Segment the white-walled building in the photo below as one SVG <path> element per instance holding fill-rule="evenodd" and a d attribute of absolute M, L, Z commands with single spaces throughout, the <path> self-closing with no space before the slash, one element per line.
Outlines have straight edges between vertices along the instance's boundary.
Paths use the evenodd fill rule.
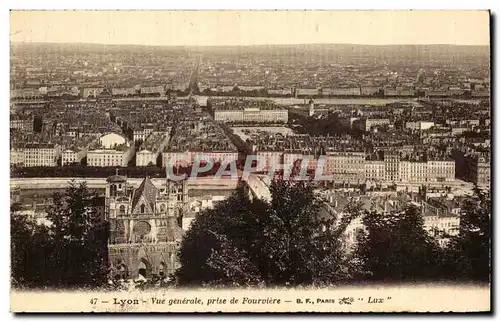
<path fill-rule="evenodd" d="M 169 165 L 174 166 L 176 165 L 185 166 L 193 165 L 196 159 L 197 158 L 203 160 L 210 160 L 214 163 L 221 163 L 225 162 L 227 163 L 236 162 L 238 159 L 238 151 L 211 151 L 207 152 L 203 151 L 186 151 L 184 152 L 163 152 L 162 157 L 163 166 Z"/>
<path fill-rule="evenodd" d="M 442 182 L 453 181 L 455 178 L 455 160 L 434 160 L 427 162 L 427 181 L 432 182 Z"/>
<path fill-rule="evenodd" d="M 422 130 L 420 131 L 426 130 L 432 128 L 435 124 L 434 122 L 428 121 L 409 121 L 411 122 L 406 122 L 405 128 L 406 127 L 407 129 Z"/>
<path fill-rule="evenodd" d="M 24 155 L 24 166 L 29 167 L 47 166 L 52 167 L 56 166 L 59 158 L 61 154 L 61 148 L 58 144 L 44 143 L 34 143 L 30 144 L 26 144 L 23 149 Z"/>
<path fill-rule="evenodd" d="M 133 140 L 136 142 L 140 140 L 144 142 L 153 131 L 154 129 L 154 125 L 152 124 L 145 126 L 140 129 L 137 129 L 133 130 Z"/>
<path fill-rule="evenodd" d="M 169 139 L 169 131 L 167 132 L 155 132 L 151 133 L 141 145 L 141 150 L 136 153 L 136 166 L 147 166 L 151 164 L 156 166 L 157 160 L 159 155 L 164 149 L 168 143 Z"/>
<path fill-rule="evenodd" d="M 385 165 L 384 161 L 380 160 L 366 160 L 365 163 L 365 175 L 367 180 L 376 181 L 384 181 L 386 176 L 385 171 Z"/>
<path fill-rule="evenodd" d="M 288 110 L 284 109 L 270 109 L 248 108 L 243 109 L 215 109 L 214 114 L 214 120 L 222 122 L 257 122 L 255 123 L 264 122 L 277 122 L 288 123 Z"/>
<path fill-rule="evenodd" d="M 135 150 L 133 144 L 132 146 L 117 150 L 113 149 L 100 149 L 88 151 L 87 156 L 87 165 L 95 167 L 109 167 L 113 166 L 122 167 L 126 167 L 134 155 Z"/>
<path fill-rule="evenodd" d="M 127 143 L 127 140 L 123 135 L 115 133 L 109 133 L 104 135 L 99 138 L 99 142 L 102 147 L 106 149 L 110 149 L 116 146 L 122 145 Z"/>
<path fill-rule="evenodd" d="M 68 147 L 62 151 L 61 162 L 61 166 L 70 165 L 74 163 L 80 164 L 87 155 L 88 151 L 91 146 L 97 142 L 97 138 L 92 135 L 87 135 L 76 139 L 73 145 Z"/>
<path fill-rule="evenodd" d="M 87 165 L 97 167 L 108 167 L 113 166 L 126 167 L 135 154 L 135 145 L 132 143 L 127 141 L 125 137 L 119 134 L 113 133 L 109 133 L 99 137 L 99 144 L 94 148 L 88 150 L 87 155 Z"/>

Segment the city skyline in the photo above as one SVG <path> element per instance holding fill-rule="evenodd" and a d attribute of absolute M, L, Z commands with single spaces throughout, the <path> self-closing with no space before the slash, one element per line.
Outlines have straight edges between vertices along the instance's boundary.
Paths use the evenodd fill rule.
<path fill-rule="evenodd" d="M 10 292 L 11 312 L 360 312 L 475 312 L 491 310 L 491 194 L 493 149 L 492 80 L 488 11 L 75 11 L 12 11 L 9 80 Z M 67 300 L 49 300 L 56 292 Z"/>
<path fill-rule="evenodd" d="M 81 43 L 111 45 L 181 46 L 239 46 L 329 44 L 371 45 L 448 45 L 489 46 L 489 11 L 483 11 L 11 11 L 11 26 L 10 37 L 12 43 Z M 341 29 L 341 33 L 330 32 Z"/>

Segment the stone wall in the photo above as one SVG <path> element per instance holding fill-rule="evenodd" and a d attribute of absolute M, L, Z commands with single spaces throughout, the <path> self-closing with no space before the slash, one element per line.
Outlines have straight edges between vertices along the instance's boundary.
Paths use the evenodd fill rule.
<path fill-rule="evenodd" d="M 174 273 L 176 269 L 180 266 L 177 255 L 178 248 L 181 244 L 174 242 L 167 242 L 165 243 L 149 244 L 145 245 L 141 244 L 131 244 L 109 245 L 109 254 L 110 264 L 113 269 L 122 263 L 127 267 L 129 277 L 133 278 L 137 277 L 139 268 L 141 261 L 146 263 L 148 278 L 153 274 L 159 274 L 161 262 L 165 263 L 164 275 L 167 276 Z"/>

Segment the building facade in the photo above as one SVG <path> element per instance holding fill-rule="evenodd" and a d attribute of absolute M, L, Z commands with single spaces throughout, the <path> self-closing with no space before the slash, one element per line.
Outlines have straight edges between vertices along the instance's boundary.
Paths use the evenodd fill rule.
<path fill-rule="evenodd" d="M 284 109 L 270 109 L 248 108 L 242 109 L 220 109 L 222 110 L 215 109 L 214 114 L 214 120 L 221 122 L 245 122 L 266 123 L 273 122 L 288 123 L 288 110 Z"/>
<path fill-rule="evenodd" d="M 61 148 L 59 145 L 46 143 L 47 144 L 38 143 L 34 144 L 26 144 L 23 149 L 24 157 L 24 166 L 29 167 L 36 167 L 43 166 L 52 167 L 56 166 L 59 158 L 61 154 Z"/>
<path fill-rule="evenodd" d="M 87 165 L 95 167 L 126 167 L 134 155 L 134 146 L 132 146 L 124 149 L 125 150 L 105 149 L 101 149 L 91 150 L 87 152 Z"/>
<path fill-rule="evenodd" d="M 107 179 L 105 206 L 105 216 L 110 224 L 109 239 L 108 243 L 110 264 L 115 274 L 134 278 L 140 274 L 146 277 L 156 275 L 165 277 L 175 272 L 179 265 L 176 253 L 179 247 L 183 234 L 181 226 L 182 218 L 188 199 L 187 187 L 185 181 L 177 182 L 166 180 L 164 185 L 157 188 L 147 176 L 136 189 L 129 184 L 126 177 L 115 175 Z"/>
<path fill-rule="evenodd" d="M 358 183 L 363 183 L 366 179 L 365 161 L 366 155 L 364 152 L 328 152 L 325 158 L 325 162 L 324 171 L 325 175 L 333 175 L 333 182 Z"/>

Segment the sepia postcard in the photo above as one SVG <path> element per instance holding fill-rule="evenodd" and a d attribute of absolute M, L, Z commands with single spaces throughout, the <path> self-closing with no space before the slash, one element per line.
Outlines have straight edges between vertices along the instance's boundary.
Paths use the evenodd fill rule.
<path fill-rule="evenodd" d="M 10 15 L 10 312 L 406 312 L 491 312 L 491 102 L 490 11 L 229 11 L 57 11 L 11 10 Z"/>

